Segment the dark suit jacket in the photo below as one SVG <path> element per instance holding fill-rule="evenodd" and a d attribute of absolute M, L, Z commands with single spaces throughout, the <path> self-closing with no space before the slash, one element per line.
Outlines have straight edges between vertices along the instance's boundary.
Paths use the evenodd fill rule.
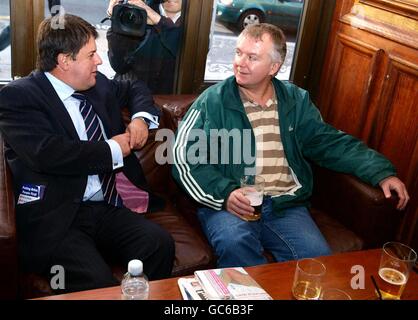
<path fill-rule="evenodd" d="M 71 119 L 63 104 L 43 72 L 34 72 L 29 76 L 12 82 L 0 91 L 0 129 L 7 144 L 5 154 L 13 175 L 14 190 L 16 201 L 24 184 L 45 185 L 45 192 L 43 198 L 37 201 L 16 205 L 17 226 L 21 264 L 25 271 L 43 272 L 49 257 L 55 246 L 63 237 L 73 221 L 84 194 L 88 175 L 103 173 L 112 171 L 111 150 L 105 141 L 90 142 L 80 141 Z M 149 91 L 143 82 L 120 82 L 108 80 L 104 75 L 98 73 L 96 86 L 84 92 L 100 118 L 108 138 L 124 132 L 125 128 L 121 117 L 121 108 L 127 106 L 132 114 L 143 110 L 151 114 L 159 115 Z M 132 154 L 124 159 L 123 173 L 136 185 L 147 190 L 146 183 L 139 160 Z"/>

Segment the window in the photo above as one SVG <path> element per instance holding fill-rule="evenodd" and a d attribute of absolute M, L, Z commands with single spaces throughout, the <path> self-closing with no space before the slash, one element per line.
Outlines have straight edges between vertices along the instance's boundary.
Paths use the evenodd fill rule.
<path fill-rule="evenodd" d="M 216 0 L 214 3 L 210 39 L 209 53 L 206 60 L 205 81 L 219 81 L 233 75 L 232 62 L 234 57 L 236 40 L 242 29 L 251 24 L 255 24 L 265 22 L 273 24 L 281 28 L 285 33 L 287 40 L 287 57 L 277 76 L 280 80 L 288 80 L 290 79 L 301 16 L 304 8 L 304 0 Z"/>
<path fill-rule="evenodd" d="M 144 9 L 132 9 L 124 6 L 112 22 L 108 18 L 106 21 L 109 0 L 45 0 L 45 16 L 62 12 L 76 15 L 81 17 L 96 27 L 99 35 L 96 41 L 97 51 L 103 62 L 97 69 L 109 78 L 136 80 L 143 80 L 154 94 L 164 94 L 173 93 L 176 77 L 176 66 L 178 62 L 178 53 L 181 48 L 182 23 L 181 14 L 186 0 L 172 0 L 168 1 L 156 0 L 143 0 L 149 7 L 148 21 L 159 16 L 160 20 L 157 27 L 146 25 L 144 17 L 139 11 Z M 131 28 L 136 31 L 140 30 L 144 27 L 144 35 L 135 34 L 131 32 L 127 35 L 122 33 Z M 112 24 L 113 31 L 111 36 L 107 37 L 109 28 Z M 51 2 L 61 5 L 55 8 L 51 8 Z M 117 30 L 115 23 L 123 26 Z"/>
<path fill-rule="evenodd" d="M 182 0 L 182 10 L 183 32 L 179 45 L 175 75 L 175 93 L 199 93 L 214 82 L 205 80 L 207 65 L 207 58 L 211 59 L 212 68 L 228 68 L 228 64 L 232 64 L 233 49 L 231 49 L 231 58 L 216 63 L 213 58 L 213 52 L 209 52 L 209 39 L 211 46 L 214 42 L 215 34 L 222 36 L 236 36 L 239 30 L 231 30 L 229 25 L 218 23 L 226 35 L 219 32 L 215 29 L 216 14 L 217 5 L 222 2 L 233 2 L 233 0 L 208 0 L 190 1 Z M 292 68 L 287 68 L 290 73 L 290 79 L 303 88 L 308 88 L 318 83 L 333 13 L 336 0 L 296 0 L 296 4 L 303 2 L 303 17 L 300 22 L 301 27 L 294 33 L 295 43 L 295 54 L 291 60 L 291 54 L 288 55 Z M 12 65 L 11 72 L 13 76 L 20 77 L 26 76 L 35 68 L 36 56 L 36 46 L 34 42 L 38 25 L 49 12 L 46 0 L 0 0 L 0 22 L 6 23 L 9 14 L 7 9 L 10 5 L 10 19 L 12 35 Z M 108 0 L 91 0 L 82 2 L 82 0 L 60 0 L 69 13 L 80 15 L 95 25 L 99 24 L 99 28 L 101 35 L 110 25 L 109 21 L 100 25 L 100 20 L 104 17 Z M 99 46 L 100 54 L 106 65 L 107 57 L 107 49 Z M 6 52 L 0 52 L 0 64 L 4 61 L 1 56 Z M 251 3 L 255 0 L 246 0 L 245 2 Z M 113 75 L 102 69 L 103 73 Z M 0 24 L 0 28 L 4 25 Z"/>
<path fill-rule="evenodd" d="M 109 46 L 106 36 L 111 24 L 111 21 L 100 22 L 106 17 L 109 0 L 91 0 L 87 1 L 81 0 L 0 0 L 5 3 L 10 1 L 12 39 L 11 44 L 12 66 L 11 71 L 14 78 L 27 76 L 35 68 L 36 60 L 36 45 L 35 40 L 38 27 L 44 18 L 51 15 L 50 8 L 55 15 L 60 11 L 80 16 L 97 27 L 99 36 L 97 40 L 98 52 L 104 62 L 98 69 L 110 78 L 140 79 L 144 81 L 154 94 L 175 93 L 180 69 L 178 65 L 183 47 L 183 19 L 188 0 L 147 0 L 143 1 L 155 12 L 147 16 L 154 15 L 155 21 L 158 17 L 162 17 L 159 31 L 147 24 L 146 31 L 151 30 L 150 36 L 142 41 L 139 37 L 131 36 L 127 46 L 128 39 L 122 44 L 117 40 L 113 41 L 114 46 Z M 132 15 L 127 14 L 115 19 L 125 25 L 132 22 Z M 110 57 L 123 57 L 109 61 L 108 48 L 124 52 Z M 128 67 L 129 74 L 121 68 L 119 73 L 115 72 L 121 64 L 125 67 L 126 61 L 133 61 Z M 139 26 L 139 21 L 134 17 L 134 24 Z M 137 8 L 133 11 L 139 14 Z M 134 71 L 130 66 L 136 66 Z"/>

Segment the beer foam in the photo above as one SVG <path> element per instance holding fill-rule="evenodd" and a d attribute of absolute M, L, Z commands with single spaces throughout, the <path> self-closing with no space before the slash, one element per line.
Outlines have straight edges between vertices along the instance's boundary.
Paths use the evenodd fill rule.
<path fill-rule="evenodd" d="M 399 286 L 400 285 L 406 284 L 407 280 L 405 275 L 399 271 L 395 269 L 391 268 L 381 268 L 379 271 L 379 276 L 385 281 L 391 284 Z M 392 275 L 394 275 L 388 278 L 387 274 Z"/>
<path fill-rule="evenodd" d="M 245 195 L 246 197 L 250 202 L 251 206 L 258 206 L 262 204 L 263 198 L 263 193 L 261 192 L 250 192 L 252 193 L 248 193 Z"/>

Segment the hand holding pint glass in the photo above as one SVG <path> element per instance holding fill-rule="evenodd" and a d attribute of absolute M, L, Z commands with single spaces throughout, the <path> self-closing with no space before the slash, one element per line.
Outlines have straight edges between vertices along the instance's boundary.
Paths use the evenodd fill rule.
<path fill-rule="evenodd" d="M 417 253 L 411 248 L 401 243 L 395 242 L 387 242 L 383 246 L 379 268 L 378 272 L 379 276 L 377 280 L 379 289 L 383 299 L 388 300 L 399 300 L 401 296 L 409 277 L 410 272 L 417 258 Z"/>
<path fill-rule="evenodd" d="M 248 221 L 255 221 L 260 219 L 262 207 L 265 181 L 261 176 L 255 175 L 246 175 L 241 178 L 241 187 L 243 190 L 245 197 L 250 201 L 250 205 L 254 208 L 254 212 L 253 216 L 247 214 L 244 219 Z"/>

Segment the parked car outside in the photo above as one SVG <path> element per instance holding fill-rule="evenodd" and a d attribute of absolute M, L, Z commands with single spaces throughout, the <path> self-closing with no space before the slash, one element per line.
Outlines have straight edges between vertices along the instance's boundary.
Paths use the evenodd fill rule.
<path fill-rule="evenodd" d="M 291 31 L 295 31 L 298 29 L 299 23 L 303 8 L 304 0 L 217 0 L 216 17 L 217 21 L 223 22 L 231 25 L 240 31 L 244 29 L 247 25 L 265 22 L 273 24 L 285 30 Z"/>

